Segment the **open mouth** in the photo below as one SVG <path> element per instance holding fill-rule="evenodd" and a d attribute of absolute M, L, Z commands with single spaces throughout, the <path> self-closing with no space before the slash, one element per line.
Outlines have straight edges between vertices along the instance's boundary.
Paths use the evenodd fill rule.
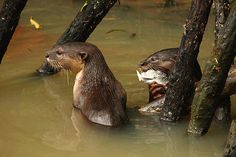
<path fill-rule="evenodd" d="M 141 67 L 138 72 L 137 70 L 137 74 L 139 81 L 143 81 L 143 82 L 148 84 L 149 85 L 149 89 L 150 97 L 149 102 L 154 100 L 162 98 L 165 94 L 167 89 L 168 82 L 169 82 L 167 74 L 159 70 L 155 70 L 151 69 L 146 71 L 142 71 Z"/>
<path fill-rule="evenodd" d="M 137 74 L 139 81 L 143 81 L 143 82 L 148 84 L 149 88 L 149 103 L 145 106 L 139 109 L 139 111 L 143 114 L 148 115 L 159 114 L 162 109 L 164 103 L 166 91 L 168 87 L 168 81 L 169 83 L 168 76 L 166 73 L 159 70 L 155 70 L 151 69 L 146 71 L 142 71 L 141 67 L 137 72 Z"/>
<path fill-rule="evenodd" d="M 154 83 L 149 84 L 149 89 L 150 97 L 151 97 L 149 101 L 149 102 L 155 100 L 160 99 L 165 96 L 165 95 L 167 88 L 167 83 L 166 85 L 155 83 L 157 82 L 152 82 Z"/>

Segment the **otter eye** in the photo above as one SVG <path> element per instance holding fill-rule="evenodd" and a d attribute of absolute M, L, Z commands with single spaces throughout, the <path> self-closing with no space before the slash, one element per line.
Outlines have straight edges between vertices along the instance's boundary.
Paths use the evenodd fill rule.
<path fill-rule="evenodd" d="M 155 57 L 154 59 L 152 56 L 151 61 L 155 61 Z"/>
<path fill-rule="evenodd" d="M 61 55 L 63 53 L 60 51 L 55 52 L 58 54 L 56 55 Z"/>

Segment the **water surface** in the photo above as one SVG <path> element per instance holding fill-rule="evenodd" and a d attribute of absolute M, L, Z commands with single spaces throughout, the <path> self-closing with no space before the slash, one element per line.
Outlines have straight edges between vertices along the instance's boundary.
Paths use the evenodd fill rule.
<path fill-rule="evenodd" d="M 50 0 L 44 1 L 30 0 L 22 14 L 20 23 L 8 48 L 7 53 L 0 67 L 0 151 L 0 157 L 76 157 L 80 156 L 87 157 L 93 156 L 102 157 L 142 157 L 146 156 L 151 157 L 173 157 L 221 157 L 227 133 L 227 127 L 215 123 L 204 138 L 192 138 L 186 135 L 187 121 L 167 125 L 159 121 L 158 117 L 140 115 L 133 107 L 146 104 L 147 98 L 147 89 L 146 85 L 138 81 L 135 72 L 138 62 L 157 50 L 173 47 L 178 47 L 183 31 L 183 25 L 189 6 L 189 1 L 183 1 L 178 5 L 172 8 L 163 8 L 163 2 L 152 0 L 129 0 L 121 1 L 121 5 L 116 4 L 91 36 L 88 41 L 97 45 L 103 53 L 107 62 L 117 79 L 121 81 L 128 94 L 128 112 L 130 119 L 130 124 L 122 128 L 114 129 L 103 127 L 89 123 L 72 106 L 72 91 L 74 75 L 64 72 L 51 76 L 45 77 L 37 76 L 34 72 L 41 65 L 46 50 L 50 49 L 66 28 L 82 5 L 82 2 L 74 0 Z M 202 45 L 199 60 L 203 66 L 212 49 L 213 39 L 213 16 L 211 16 Z M 44 27 L 40 30 L 35 30 L 29 23 L 30 15 Z M 106 34 L 113 29 L 120 29 L 126 31 L 118 31 Z M 134 32 L 136 36 L 132 36 Z"/>

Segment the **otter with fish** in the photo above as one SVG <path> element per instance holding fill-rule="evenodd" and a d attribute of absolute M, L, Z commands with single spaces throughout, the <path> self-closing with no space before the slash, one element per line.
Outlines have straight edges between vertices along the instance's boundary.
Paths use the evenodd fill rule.
<path fill-rule="evenodd" d="M 144 82 L 148 84 L 149 90 L 149 103 L 143 107 L 139 108 L 140 113 L 147 115 L 159 114 L 162 109 L 165 99 L 165 94 L 168 87 L 169 79 L 169 75 L 175 63 L 178 56 L 179 50 L 178 48 L 172 48 L 168 49 L 164 49 L 157 52 L 151 55 L 144 60 L 139 63 L 139 69 L 137 73 L 139 80 Z M 227 78 L 224 89 L 222 93 L 222 99 L 219 103 L 216 111 L 215 116 L 218 120 L 221 120 L 227 118 L 228 114 L 226 113 L 230 113 L 229 108 L 225 107 L 224 101 L 228 102 L 227 101 L 229 96 L 236 93 L 236 66 L 232 65 L 228 74 L 228 78 Z M 194 84 L 197 90 L 197 83 L 201 78 L 202 75 L 200 67 L 197 61 L 194 64 L 192 76 L 196 83 Z M 190 110 L 189 109 L 190 105 L 186 106 L 186 111 Z M 191 103 L 192 96 L 190 96 L 189 98 Z"/>
<path fill-rule="evenodd" d="M 178 58 L 179 49 L 177 48 L 168 48 L 170 49 L 165 49 L 158 51 L 153 54 L 149 56 L 144 60 L 140 62 L 138 71 L 137 72 L 138 77 L 139 81 L 142 81 L 148 84 L 149 92 L 149 103 L 145 106 L 139 109 L 139 111 L 143 114 L 151 115 L 155 114 L 159 114 L 163 106 L 163 105 L 165 98 L 165 94 L 168 87 L 169 79 L 169 75 L 171 70 L 176 62 L 177 56 Z M 192 75 L 195 81 L 199 81 L 200 80 L 202 75 L 200 67 L 197 61 L 194 64 L 194 69 Z"/>
<path fill-rule="evenodd" d="M 46 58 L 49 63 L 53 67 L 58 70 L 63 69 L 71 70 L 76 76 L 74 85 L 73 90 L 74 107 L 79 109 L 86 118 L 91 121 L 95 123 L 107 126 L 118 126 L 123 124 L 127 122 L 128 120 L 126 113 L 126 93 L 121 84 L 114 76 L 107 64 L 100 50 L 94 45 L 89 43 L 76 42 L 72 42 L 56 46 L 48 52 Z"/>

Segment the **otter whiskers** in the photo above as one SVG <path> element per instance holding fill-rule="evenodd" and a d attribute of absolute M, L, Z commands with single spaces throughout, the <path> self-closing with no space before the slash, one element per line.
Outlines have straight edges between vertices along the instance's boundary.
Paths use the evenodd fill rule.
<path fill-rule="evenodd" d="M 62 66 L 56 61 L 49 60 L 49 63 L 52 67 L 53 68 L 58 71 L 62 69 Z"/>
<path fill-rule="evenodd" d="M 66 69 L 63 71 L 66 72 L 66 78 L 68 87 L 70 84 L 70 76 L 69 78 L 70 74 L 69 75 L 70 71 Z"/>

